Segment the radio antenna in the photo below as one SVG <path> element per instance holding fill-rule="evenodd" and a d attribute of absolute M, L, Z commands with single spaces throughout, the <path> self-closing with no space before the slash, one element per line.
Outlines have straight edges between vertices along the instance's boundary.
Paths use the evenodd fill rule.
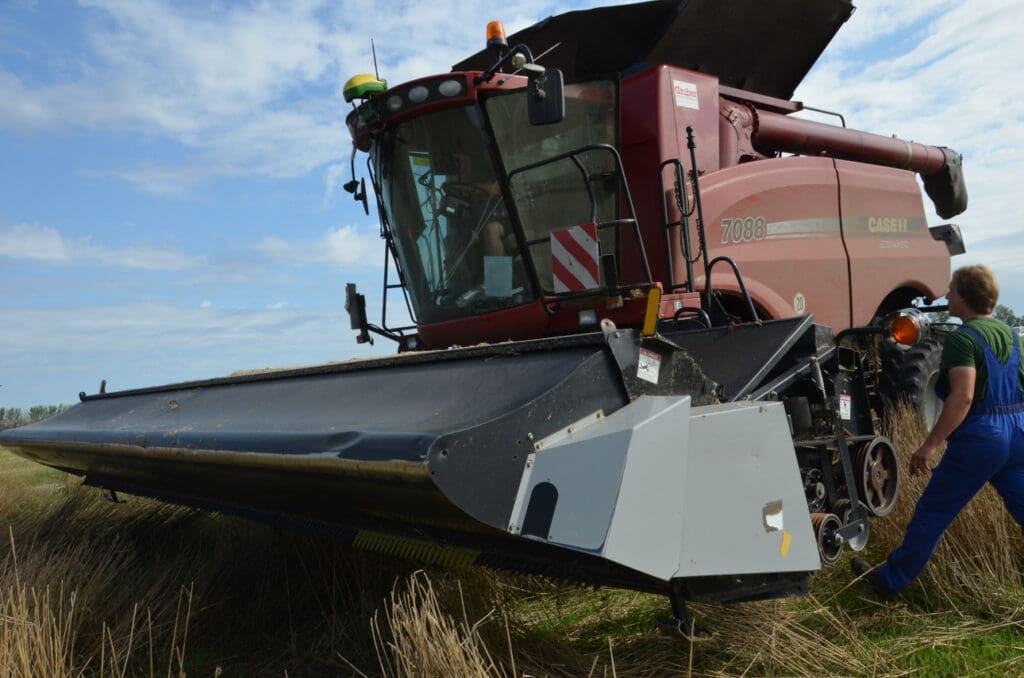
<path fill-rule="evenodd" d="M 380 78 L 376 55 L 374 41 L 371 37 L 371 49 L 373 57 L 375 72 L 375 77 L 379 80 Z"/>

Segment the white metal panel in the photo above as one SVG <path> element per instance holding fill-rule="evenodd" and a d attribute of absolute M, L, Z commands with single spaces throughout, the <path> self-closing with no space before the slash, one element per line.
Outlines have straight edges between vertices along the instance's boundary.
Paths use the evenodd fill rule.
<path fill-rule="evenodd" d="M 682 490 L 684 515 L 678 577 L 818 570 L 820 562 L 784 408 L 780 402 L 765 403 L 733 403 L 695 408 L 691 412 L 685 481 Z"/>
<path fill-rule="evenodd" d="M 690 398 L 643 396 L 627 408 L 633 432 L 630 442 L 618 500 L 603 555 L 608 559 L 666 580 L 672 577 L 678 567 L 684 517 L 682 491 L 687 470 L 685 449 L 690 425 Z"/>

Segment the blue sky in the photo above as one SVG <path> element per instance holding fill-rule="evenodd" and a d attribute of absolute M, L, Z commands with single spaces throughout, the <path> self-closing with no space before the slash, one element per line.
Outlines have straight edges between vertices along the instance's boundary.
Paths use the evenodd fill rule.
<path fill-rule="evenodd" d="M 342 191 L 350 153 L 340 89 L 351 74 L 373 70 L 368 40 L 375 38 L 382 75 L 393 84 L 440 71 L 481 47 L 485 22 L 498 18 L 512 31 L 554 13 L 597 4 L 524 0 L 511 9 L 473 0 L 422 3 L 361 0 L 199 3 L 158 0 L 8 0 L 0 6 L 0 407 L 73 402 L 79 390 L 94 392 L 103 378 L 112 390 L 222 375 L 238 369 L 306 364 L 393 351 L 388 341 L 371 348 L 355 344 L 343 308 L 345 282 L 358 282 L 376 316 L 383 259 L 377 224 Z M 995 269 L 1004 288 L 1002 302 L 1024 314 L 1024 221 L 1016 163 L 1024 144 L 1024 83 L 1010 54 L 1024 20 L 1024 3 L 1009 0 L 862 2 L 794 98 L 818 107 L 842 111 L 852 127 L 955 148 L 964 154 L 971 208 L 957 219 L 970 250 L 954 264 L 984 261 Z"/>

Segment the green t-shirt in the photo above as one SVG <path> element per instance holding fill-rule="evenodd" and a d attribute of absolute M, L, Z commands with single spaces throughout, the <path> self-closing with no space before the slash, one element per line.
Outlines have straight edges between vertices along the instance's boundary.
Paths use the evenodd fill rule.
<path fill-rule="evenodd" d="M 973 367 L 977 370 L 974 402 L 980 402 L 984 399 L 987 389 L 987 369 L 983 348 L 966 332 L 952 331 L 945 340 L 941 361 L 942 376 L 948 379 L 948 370 L 953 367 L 964 366 Z M 980 317 L 969 320 L 964 324 L 982 336 L 998 359 L 1004 364 L 1009 359 L 1013 346 L 1013 330 L 1003 322 L 991 317 Z M 1021 388 L 1024 389 L 1024 360 L 1021 360 L 1020 373 Z"/>

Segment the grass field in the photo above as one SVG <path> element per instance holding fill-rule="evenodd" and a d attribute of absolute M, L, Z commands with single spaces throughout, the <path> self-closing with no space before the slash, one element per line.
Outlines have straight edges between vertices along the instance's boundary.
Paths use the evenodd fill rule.
<path fill-rule="evenodd" d="M 119 504 L 65 476 L 0 451 L 0 623 L 0 676 L 319 676 L 350 675 L 627 676 L 1024 675 L 1024 541 L 996 495 L 987 488 L 955 522 L 926 572 L 897 605 L 875 602 L 861 583 L 851 583 L 847 554 L 839 564 L 812 577 L 810 597 L 730 606 L 692 605 L 699 623 L 716 632 L 713 641 L 693 644 L 657 634 L 653 619 L 669 611 L 664 598 L 610 589 L 586 590 L 538 579 L 479 570 L 443 572 L 353 551 L 336 542 L 308 537 L 225 516 L 175 508 L 135 497 Z M 898 540 L 923 482 L 906 479 L 900 503 L 891 518 L 875 521 L 867 558 L 878 562 Z M 907 417 L 897 429 L 897 448 L 910 452 L 919 436 Z"/>

